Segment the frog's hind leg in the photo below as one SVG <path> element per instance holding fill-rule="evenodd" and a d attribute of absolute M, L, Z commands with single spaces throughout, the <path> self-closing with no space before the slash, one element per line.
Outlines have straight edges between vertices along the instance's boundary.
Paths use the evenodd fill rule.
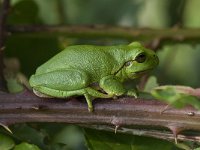
<path fill-rule="evenodd" d="M 94 98 L 90 95 L 87 93 L 84 94 L 88 107 L 88 111 L 91 112 L 93 111 L 93 106 L 92 101 Z"/>
<path fill-rule="evenodd" d="M 39 97 L 46 98 L 53 98 L 53 97 L 42 93 L 34 89 L 33 88 L 33 93 Z"/>
<path fill-rule="evenodd" d="M 34 93 L 39 96 L 43 95 L 45 95 L 41 97 L 47 97 L 49 98 L 51 97 L 66 98 L 72 96 L 79 96 L 84 95 L 85 98 L 88 105 L 88 109 L 91 113 L 93 111 L 93 107 L 92 103 L 93 99 L 97 97 L 102 98 L 111 98 L 112 96 L 105 94 L 102 93 L 90 87 L 85 88 L 77 90 L 71 91 L 65 91 L 57 90 L 46 87 L 41 87 L 42 86 L 38 87 L 35 87 L 37 88 L 33 90 L 35 91 Z M 42 94 L 44 93 L 51 93 L 49 94 Z M 40 95 L 36 94 L 38 93 L 40 93 Z"/>
<path fill-rule="evenodd" d="M 78 96 L 83 95 L 85 94 L 85 90 L 83 89 L 75 90 L 71 91 L 67 91 L 57 90 L 50 88 L 42 86 L 38 87 L 35 87 L 35 89 L 33 89 L 34 93 L 38 96 L 41 97 L 52 98 L 50 97 L 54 98 L 52 97 L 62 98 L 66 98 L 72 96 Z M 48 93 L 50 94 L 47 94 Z"/>
<path fill-rule="evenodd" d="M 109 98 L 113 96 L 106 94 L 99 92 L 101 91 L 96 90 L 91 87 L 89 87 L 90 81 L 89 76 L 84 71 L 73 69 L 62 69 L 60 70 L 54 71 L 42 74 L 37 75 L 36 77 L 33 75 L 30 80 L 30 83 L 35 91 L 37 91 L 43 94 L 48 96 L 60 98 L 64 98 L 72 96 L 77 96 L 84 95 L 88 104 L 88 108 L 90 112 L 93 110 L 92 104 L 92 100 L 97 97 L 102 98 Z"/>

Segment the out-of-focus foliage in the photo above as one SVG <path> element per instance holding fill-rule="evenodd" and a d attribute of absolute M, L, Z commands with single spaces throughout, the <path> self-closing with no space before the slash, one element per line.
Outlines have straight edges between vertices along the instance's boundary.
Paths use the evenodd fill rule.
<path fill-rule="evenodd" d="M 72 24 L 109 24 L 125 26 L 141 27 L 160 28 L 169 27 L 177 25 L 189 27 L 199 27 L 199 20 L 196 11 L 198 11 L 198 0 L 179 0 L 175 1 L 171 0 L 152 0 L 148 1 L 144 0 L 130 0 L 126 1 L 116 0 L 105 0 L 101 1 L 97 0 L 88 0 L 84 1 L 78 0 L 24 0 L 12 0 L 14 6 L 13 7 L 9 16 L 8 21 L 9 24 L 65 24 L 63 23 Z M 129 43 L 125 40 L 121 40 L 115 41 L 111 40 L 81 39 L 70 39 L 66 37 L 59 37 L 51 38 L 15 36 L 10 36 L 7 41 L 7 46 L 6 53 L 8 57 L 16 57 L 20 60 L 22 68 L 22 72 L 29 76 L 31 75 L 38 66 L 57 53 L 64 48 L 63 45 L 66 46 L 70 44 L 99 44 L 103 45 L 106 44 Z M 158 79 L 161 84 L 182 84 L 197 87 L 200 83 L 198 79 L 200 72 L 198 68 L 200 53 L 198 44 L 195 46 L 183 44 L 184 45 L 166 45 L 159 52 L 159 56 L 161 61 L 159 69 L 157 71 L 157 75 Z M 31 55 L 32 61 L 28 61 Z"/>
<path fill-rule="evenodd" d="M 200 0 L 199 2 L 199 0 L 186 0 L 185 9 L 183 16 L 184 26 L 187 27 L 192 28 L 190 27 L 195 28 L 196 28 L 200 27 L 200 20 L 197 14 L 199 13 Z"/>
<path fill-rule="evenodd" d="M 39 147 L 33 144 L 31 144 L 24 142 L 23 142 L 19 144 L 15 143 L 14 141 L 10 136 L 0 133 L 0 150 L 12 150 L 10 149 L 15 150 L 41 150 L 38 148 Z"/>
<path fill-rule="evenodd" d="M 177 150 L 179 149 L 175 147 L 175 145 L 169 142 L 152 138 L 136 136 L 125 134 L 117 133 L 116 135 L 114 132 L 98 131 L 91 129 L 85 129 L 85 135 L 89 149 L 94 150 L 138 150 L 156 150 L 160 149 L 165 150 Z"/>
<path fill-rule="evenodd" d="M 34 25 L 39 24 L 48 25 L 69 24 L 67 25 L 96 24 L 107 24 L 117 26 L 157 28 L 168 28 L 176 26 L 191 27 L 200 27 L 200 20 L 198 14 L 198 10 L 200 6 L 200 0 L 128 0 L 124 1 L 120 0 L 36 0 L 11 0 L 12 4 L 7 22 L 7 24 L 16 25 L 25 24 Z M 28 77 L 33 74 L 36 68 L 65 47 L 74 44 L 97 44 L 104 45 L 121 44 L 131 42 L 124 39 L 99 39 L 77 38 L 71 38 L 62 36 L 48 37 L 17 35 L 8 35 L 5 52 L 7 57 L 14 57 L 19 60 L 21 68 L 14 76 L 13 80 L 8 80 L 11 85 L 17 85 L 12 87 L 15 92 L 21 90 L 17 83 L 16 76 L 21 72 Z M 200 85 L 200 79 L 199 81 L 200 71 L 199 67 L 200 61 L 200 49 L 199 45 L 174 44 L 168 43 L 158 51 L 160 62 L 159 66 L 153 74 L 157 77 L 151 77 L 144 91 L 148 92 L 157 85 L 156 78 L 160 84 L 179 84 L 192 86 L 196 87 Z M 22 124 L 12 126 L 13 136 L 9 133 L 4 135 L 4 143 L 0 145 L 12 147 L 16 144 L 16 148 L 27 147 L 36 147 L 31 145 L 32 143 L 42 149 L 53 149 L 57 150 L 66 149 L 85 149 L 83 142 L 83 136 L 79 129 L 74 127 L 57 124 Z M 159 147 L 167 149 L 171 149 L 173 144 L 149 138 L 137 137 L 118 134 L 116 135 L 112 133 L 104 134 L 98 131 L 94 132 L 93 131 L 86 135 L 89 146 L 94 149 L 99 145 L 103 145 L 105 149 L 112 147 L 135 149 L 149 148 L 152 143 Z M 99 136 L 95 136 L 97 132 Z M 125 138 L 123 140 L 120 136 Z"/>
<path fill-rule="evenodd" d="M 150 76 L 147 81 L 146 83 L 143 91 L 145 92 L 149 92 L 154 88 L 158 86 L 157 80 L 155 76 Z"/>
<path fill-rule="evenodd" d="M 169 6 L 169 1 L 167 0 L 150 0 L 148 1 L 144 2 L 144 3 L 139 10 L 138 15 L 138 26 L 141 27 L 161 28 L 166 27 L 169 25 L 169 21 L 170 17 L 168 12 Z"/>
<path fill-rule="evenodd" d="M 15 145 L 14 141 L 9 137 L 5 135 L 0 133 L 0 149 L 3 150 L 8 150 L 14 147 Z"/>
<path fill-rule="evenodd" d="M 196 97 L 189 94 L 184 93 L 184 91 L 179 89 L 179 86 L 169 86 L 165 85 L 167 86 L 162 86 L 154 88 L 151 92 L 154 97 L 169 104 L 169 105 L 173 106 L 177 108 L 182 108 L 186 106 L 186 105 L 190 105 L 199 110 L 200 110 L 200 100 Z"/>
<path fill-rule="evenodd" d="M 158 55 L 160 60 L 158 76 L 158 80 L 163 84 L 178 84 L 187 85 L 195 87 L 198 87 L 200 83 L 199 79 L 200 73 L 199 69 L 200 57 L 200 49 L 199 45 L 194 46 L 186 44 L 179 44 L 177 45 L 167 45 L 163 47 L 163 49 L 158 52 Z"/>
<path fill-rule="evenodd" d="M 46 60 L 54 55 L 59 52 L 59 47 L 58 40 L 55 36 L 55 38 L 45 37 L 29 37 L 14 35 L 8 38 L 6 42 L 6 49 L 5 54 L 6 52 L 7 57 L 17 57 L 19 60 L 21 64 L 21 71 L 27 75 L 29 76 L 29 75 L 33 73 L 36 68 Z M 11 15 L 8 16 L 8 23 L 11 24 L 37 24 L 35 23 L 43 24 L 43 22 L 39 17 L 38 13 L 39 9 L 37 4 L 32 0 L 22 0 L 15 4 L 12 8 Z"/>
<path fill-rule="evenodd" d="M 29 150 L 38 150 L 38 148 L 42 149 L 43 150 L 73 150 L 71 149 L 79 150 L 79 149 L 83 150 L 85 149 L 84 138 L 83 134 L 79 131 L 81 131 L 78 127 L 72 126 L 67 126 L 63 124 L 45 123 L 34 123 L 30 124 L 17 124 L 9 127 L 12 132 L 12 135 L 11 133 L 6 131 L 2 128 L 0 128 L 0 150 L 4 150 L 3 147 L 6 150 L 13 148 L 15 145 L 15 149 L 18 150 L 23 148 Z"/>
<path fill-rule="evenodd" d="M 14 150 L 40 150 L 38 147 L 38 146 L 31 144 L 23 142 L 24 143 L 18 144 L 20 145 L 15 146 Z"/>

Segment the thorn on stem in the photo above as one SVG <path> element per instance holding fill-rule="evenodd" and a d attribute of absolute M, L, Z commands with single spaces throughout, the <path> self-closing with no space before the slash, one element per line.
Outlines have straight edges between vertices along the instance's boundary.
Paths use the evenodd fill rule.
<path fill-rule="evenodd" d="M 13 134 L 10 128 L 6 125 L 2 123 L 0 123 L 0 127 L 1 126 L 7 131 L 12 134 Z"/>
<path fill-rule="evenodd" d="M 178 144 L 177 138 L 177 134 L 175 135 L 174 136 L 175 144 Z"/>
<path fill-rule="evenodd" d="M 194 116 L 196 114 L 193 112 L 188 112 L 187 115 L 190 116 Z"/>
<path fill-rule="evenodd" d="M 120 127 L 123 121 L 123 120 L 115 116 L 113 116 L 113 118 L 111 122 L 111 124 L 115 125 L 115 135 L 117 133 L 117 129 Z"/>
<path fill-rule="evenodd" d="M 165 106 L 160 112 L 160 114 L 162 114 L 171 106 L 169 104 Z"/>
<path fill-rule="evenodd" d="M 115 135 L 117 132 L 118 127 L 119 129 L 119 125 L 116 125 L 115 128 Z"/>
<path fill-rule="evenodd" d="M 175 145 L 176 144 L 178 144 L 178 137 L 177 137 L 179 132 L 183 130 L 185 128 L 181 127 L 178 127 L 174 125 L 172 125 L 168 126 L 168 127 L 172 132 L 174 136 Z"/>

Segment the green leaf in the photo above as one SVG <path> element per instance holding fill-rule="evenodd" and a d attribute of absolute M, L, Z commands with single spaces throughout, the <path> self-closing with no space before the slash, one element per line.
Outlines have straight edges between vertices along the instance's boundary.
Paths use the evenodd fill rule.
<path fill-rule="evenodd" d="M 183 16 L 183 24 L 185 27 L 192 28 L 196 28 L 200 27 L 200 21 L 197 15 L 195 15 L 199 12 L 199 8 L 200 2 L 199 0 L 190 0 L 192 1 L 187 1 L 185 2 L 185 6 Z"/>
<path fill-rule="evenodd" d="M 157 82 L 157 78 L 154 76 L 150 76 L 147 81 L 145 85 L 144 92 L 149 92 L 154 88 L 158 86 L 159 86 Z"/>
<path fill-rule="evenodd" d="M 83 143 L 84 139 L 83 135 L 80 131 L 79 128 L 78 128 L 75 126 L 64 126 L 64 128 L 61 128 L 61 130 L 55 134 L 54 138 L 52 143 L 56 143 L 55 144 L 59 143 L 65 145 L 67 145 L 68 148 L 73 149 L 79 149 L 81 146 L 84 147 L 84 141 Z"/>
<path fill-rule="evenodd" d="M 189 94 L 188 95 L 186 91 L 184 94 L 184 90 L 180 90 L 179 87 L 181 86 L 161 86 L 152 90 L 151 93 L 156 99 L 163 101 L 177 108 L 182 108 L 186 106 L 187 105 L 191 105 L 197 109 L 200 110 L 200 100 L 196 97 Z"/>
<path fill-rule="evenodd" d="M 152 138 L 139 136 L 135 136 L 131 135 L 118 133 L 116 135 L 114 132 L 100 131 L 92 129 L 84 129 L 86 141 L 89 148 L 89 149 L 94 150 L 160 150 L 158 149 L 167 150 L 174 150 L 176 149 L 174 145 L 174 144 L 171 143 L 163 140 L 160 140 Z"/>
<path fill-rule="evenodd" d="M 20 144 L 15 146 L 14 150 L 41 150 L 35 145 L 31 144 L 24 142 Z"/>
<path fill-rule="evenodd" d="M 33 127 L 29 126 L 31 125 L 23 124 L 17 124 L 13 126 L 11 126 L 11 130 L 13 131 L 13 136 L 18 140 L 26 142 L 30 142 L 34 144 L 39 146 L 44 149 L 45 148 L 48 146 L 44 143 L 45 138 L 47 138 L 45 134 L 40 131 L 39 128 L 37 131 L 37 124 L 31 124 Z M 34 126 L 36 128 L 33 128 Z"/>
<path fill-rule="evenodd" d="M 14 147 L 15 144 L 13 140 L 9 137 L 5 135 L 0 133 L 0 150 L 9 150 Z"/>

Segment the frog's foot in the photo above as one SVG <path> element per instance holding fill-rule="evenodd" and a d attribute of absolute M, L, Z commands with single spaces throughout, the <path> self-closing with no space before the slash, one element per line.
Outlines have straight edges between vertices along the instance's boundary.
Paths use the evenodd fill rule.
<path fill-rule="evenodd" d="M 85 96 L 88 106 L 89 113 L 90 112 L 94 111 L 93 110 L 93 108 L 92 101 L 96 98 L 111 98 L 114 96 L 112 95 L 101 93 L 101 92 L 94 89 L 90 87 L 88 87 L 84 89 L 85 91 L 83 95 Z"/>
<path fill-rule="evenodd" d="M 138 90 L 136 89 L 130 89 L 132 90 L 128 90 L 126 94 L 126 95 L 131 96 L 135 97 L 133 98 L 138 98 Z"/>
<path fill-rule="evenodd" d="M 114 95 L 112 96 L 114 100 L 118 99 L 118 96 L 116 95 Z"/>
<path fill-rule="evenodd" d="M 88 94 L 84 94 L 88 107 L 88 111 L 91 112 L 93 112 L 93 109 L 92 100 L 94 100 L 94 96 L 93 98 L 92 96 Z"/>

